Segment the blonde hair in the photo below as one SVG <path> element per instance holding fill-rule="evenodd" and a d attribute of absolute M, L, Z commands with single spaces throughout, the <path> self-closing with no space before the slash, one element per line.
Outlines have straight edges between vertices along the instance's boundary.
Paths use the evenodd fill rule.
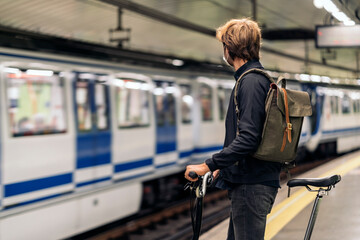
<path fill-rule="evenodd" d="M 218 28 L 216 32 L 216 38 L 224 44 L 228 50 L 231 57 L 234 58 L 235 56 L 241 59 L 247 60 L 258 59 L 260 58 L 260 53 L 259 55 L 261 40 L 261 30 L 256 22 L 247 18 L 241 19 L 233 19 Z"/>

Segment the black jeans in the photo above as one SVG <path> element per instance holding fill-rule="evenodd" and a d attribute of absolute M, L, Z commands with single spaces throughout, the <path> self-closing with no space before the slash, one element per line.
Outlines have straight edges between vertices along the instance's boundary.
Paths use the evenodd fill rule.
<path fill-rule="evenodd" d="M 272 208 L 278 189 L 274 187 L 267 186 L 259 184 L 249 185 L 236 185 L 229 193 L 229 197 L 231 201 L 230 221 L 229 226 L 227 240 L 263 240 L 264 238 L 266 222 L 266 218 Z"/>

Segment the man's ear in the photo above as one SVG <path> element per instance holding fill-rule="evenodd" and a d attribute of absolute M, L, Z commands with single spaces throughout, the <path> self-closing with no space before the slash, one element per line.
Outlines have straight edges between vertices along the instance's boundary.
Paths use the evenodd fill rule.
<path fill-rule="evenodd" d="M 226 46 L 225 51 L 226 56 L 225 54 L 225 56 L 227 59 L 229 63 L 229 64 L 233 66 L 234 58 L 233 58 L 231 53 L 230 55 L 230 52 Z"/>

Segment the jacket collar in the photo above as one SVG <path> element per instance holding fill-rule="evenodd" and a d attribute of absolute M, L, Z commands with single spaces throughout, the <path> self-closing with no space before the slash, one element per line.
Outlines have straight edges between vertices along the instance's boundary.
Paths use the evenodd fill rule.
<path fill-rule="evenodd" d="M 263 67 L 259 60 L 255 59 L 256 60 L 251 60 L 247 62 L 243 65 L 234 73 L 234 77 L 236 81 L 237 81 L 240 76 L 245 72 L 250 69 L 254 68 L 258 68 L 263 69 Z"/>

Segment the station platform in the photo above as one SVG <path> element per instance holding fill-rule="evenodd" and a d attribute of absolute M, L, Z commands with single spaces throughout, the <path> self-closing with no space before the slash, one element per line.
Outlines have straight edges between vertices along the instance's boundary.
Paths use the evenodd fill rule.
<path fill-rule="evenodd" d="M 295 178 L 310 178 L 325 177 L 340 173 L 342 180 L 330 191 L 328 196 L 324 196 L 319 207 L 319 211 L 311 239 L 324 240 L 330 240 L 347 239 L 345 240 L 359 239 L 360 233 L 360 194 L 358 183 L 360 183 L 360 150 L 340 157 L 305 173 Z M 308 222 L 316 195 L 316 193 L 308 192 L 304 187 L 292 188 L 290 198 L 287 197 L 288 189 L 285 182 L 279 190 L 277 197 L 272 210 L 268 217 L 265 236 L 266 240 L 274 239 L 275 240 L 303 239 L 305 234 Z M 229 218 L 216 226 L 209 231 L 202 234 L 199 240 L 217 240 L 226 239 Z"/>

